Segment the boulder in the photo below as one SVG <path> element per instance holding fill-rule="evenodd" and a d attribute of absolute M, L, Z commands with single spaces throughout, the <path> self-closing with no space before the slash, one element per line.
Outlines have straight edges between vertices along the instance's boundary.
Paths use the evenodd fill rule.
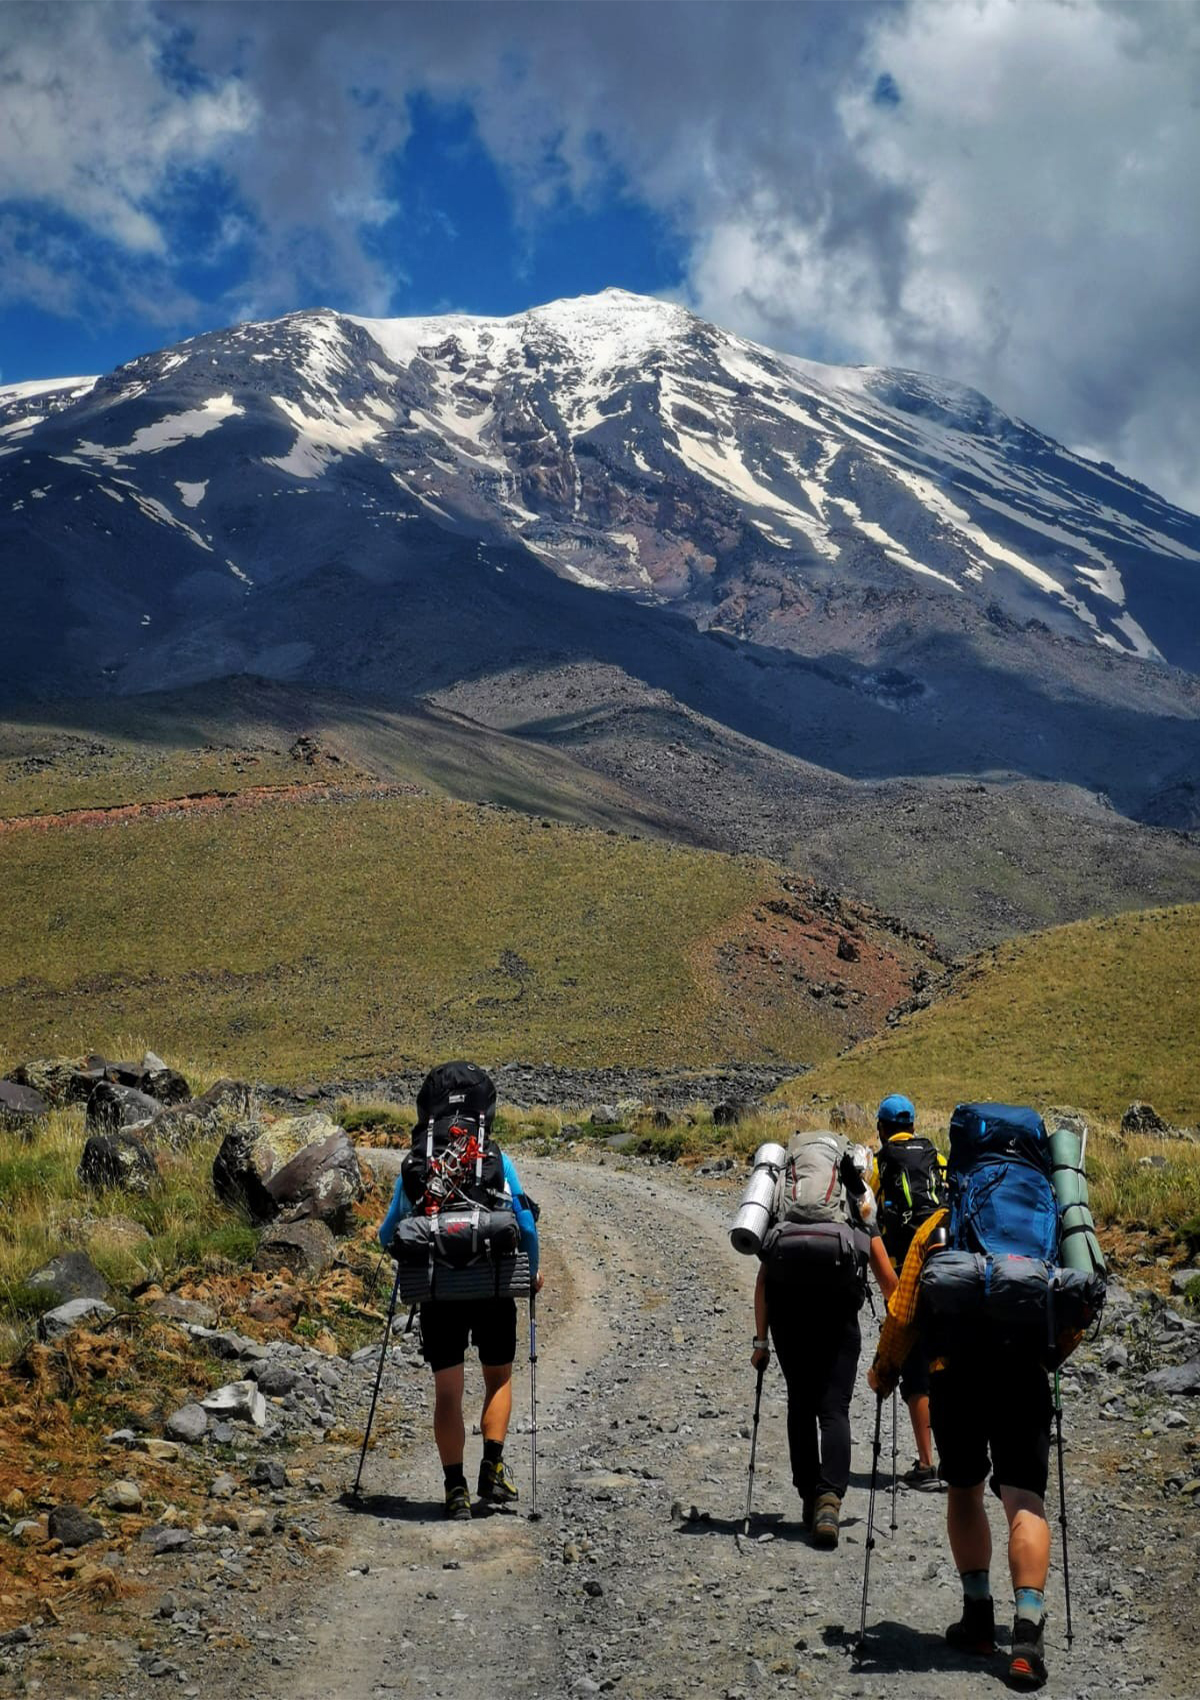
<path fill-rule="evenodd" d="M 113 1307 L 100 1298 L 80 1298 L 71 1300 L 44 1313 L 38 1320 L 37 1329 L 39 1338 L 47 1342 L 57 1340 L 79 1327 L 96 1325 L 112 1318 L 116 1313 Z"/>
<path fill-rule="evenodd" d="M 1174 1270 L 1171 1279 L 1171 1292 L 1177 1296 L 1186 1297 L 1194 1284 L 1200 1294 L 1200 1268 L 1191 1267 Z"/>
<path fill-rule="evenodd" d="M 255 1271 L 273 1273 L 285 1267 L 296 1273 L 319 1275 L 329 1267 L 336 1253 L 336 1242 L 333 1234 L 323 1221 L 310 1219 L 271 1227 L 261 1237 L 252 1263 Z"/>
<path fill-rule="evenodd" d="M 264 1427 L 266 1420 L 266 1400 L 253 1381 L 247 1380 L 225 1385 L 206 1396 L 201 1402 L 204 1411 L 229 1421 L 249 1422 L 257 1427 Z"/>
<path fill-rule="evenodd" d="M 1046 1111 L 1043 1118 L 1047 1128 L 1052 1130 L 1064 1128 L 1074 1133 L 1082 1139 L 1089 1133 L 1089 1122 L 1084 1112 L 1069 1106 L 1051 1106 Z"/>
<path fill-rule="evenodd" d="M 863 1106 L 849 1101 L 833 1105 L 829 1114 L 829 1124 L 832 1129 L 839 1131 L 862 1131 L 871 1129 L 872 1120 Z"/>
<path fill-rule="evenodd" d="M 348 1227 L 352 1204 L 364 1194 L 356 1153 L 347 1133 L 319 1110 L 304 1116 L 238 1123 L 225 1137 L 213 1163 L 213 1181 L 218 1195 L 230 1202 L 243 1204 L 257 1222 L 321 1219 L 336 1231 Z"/>
<path fill-rule="evenodd" d="M 168 1294 L 151 1301 L 148 1307 L 150 1313 L 165 1320 L 193 1324 L 212 1329 L 216 1322 L 216 1312 L 212 1307 L 198 1300 L 189 1300 L 174 1294 Z"/>
<path fill-rule="evenodd" d="M 1130 1135 L 1161 1135 L 1171 1131 L 1168 1123 L 1147 1103 L 1136 1101 L 1128 1106 L 1121 1119 L 1120 1127 L 1123 1134 Z"/>
<path fill-rule="evenodd" d="M 268 1361 L 253 1365 L 249 1374 L 264 1395 L 272 1397 L 285 1395 L 293 1390 L 301 1378 L 299 1371 L 284 1363 Z"/>
<path fill-rule="evenodd" d="M 124 1513 L 135 1513 L 141 1510 L 143 1502 L 140 1490 L 136 1483 L 124 1479 L 108 1484 L 102 1496 L 105 1506 L 112 1510 Z"/>
<path fill-rule="evenodd" d="M 55 1507 L 49 1514 L 48 1526 L 50 1538 L 60 1540 L 64 1547 L 76 1549 L 99 1539 L 105 1538 L 105 1530 L 99 1522 L 74 1504 L 65 1503 Z"/>
<path fill-rule="evenodd" d="M 620 1119 L 618 1108 L 614 1104 L 599 1105 L 591 1114 L 589 1119 L 591 1124 L 597 1126 L 608 1126 L 616 1124 Z"/>
<path fill-rule="evenodd" d="M 18 1132 L 27 1138 L 32 1138 L 49 1113 L 50 1103 L 44 1095 L 31 1087 L 8 1080 L 0 1080 L 0 1127 Z"/>
<path fill-rule="evenodd" d="M 106 1133 L 94 1133 L 86 1140 L 78 1169 L 78 1177 L 83 1184 L 96 1188 L 116 1187 L 134 1193 L 147 1193 L 158 1178 L 157 1162 L 148 1144 L 137 1132 L 124 1129 Z"/>
<path fill-rule="evenodd" d="M 15 1083 L 31 1088 L 43 1096 L 53 1108 L 76 1102 L 85 1102 L 96 1085 L 103 1077 L 103 1061 L 97 1058 L 99 1066 L 94 1066 L 92 1058 L 85 1062 L 64 1058 L 49 1058 L 26 1062 L 13 1069 L 9 1078 Z"/>
<path fill-rule="evenodd" d="M 105 1079 L 97 1083 L 87 1101 L 86 1124 L 89 1131 L 114 1131 L 120 1129 L 144 1128 L 159 1114 L 161 1107 L 155 1099 L 133 1087 Z"/>
<path fill-rule="evenodd" d="M 1142 1384 L 1144 1389 L 1148 1393 L 1172 1397 L 1184 1395 L 1200 1395 L 1200 1358 L 1196 1358 L 1185 1364 L 1173 1366 L 1153 1373 L 1146 1377 Z"/>
<path fill-rule="evenodd" d="M 222 1078 L 201 1096 L 172 1103 L 158 1113 L 151 1125 L 151 1133 L 156 1141 L 172 1149 L 181 1149 L 198 1140 L 217 1136 L 239 1121 L 248 1119 L 252 1113 L 252 1088 L 243 1082 Z"/>
<path fill-rule="evenodd" d="M 147 1252 L 153 1243 L 152 1234 L 140 1223 L 122 1214 L 86 1218 L 77 1224 L 75 1231 L 89 1253 L 100 1247 L 103 1251 L 116 1251 L 136 1255 Z"/>
<path fill-rule="evenodd" d="M 26 1278 L 25 1285 L 44 1292 L 51 1306 L 60 1305 L 75 1299 L 107 1299 L 111 1297 L 111 1290 L 106 1279 L 86 1255 L 80 1252 L 68 1252 L 58 1256 Z"/>
<path fill-rule="evenodd" d="M 164 1433 L 169 1440 L 190 1444 L 194 1444 L 203 1439 L 208 1429 L 208 1416 L 201 1404 L 193 1402 L 181 1407 L 168 1418 L 164 1426 Z"/>
<path fill-rule="evenodd" d="M 713 1126 L 732 1126 L 757 1113 L 758 1106 L 751 1101 L 728 1099 L 714 1105 L 712 1111 Z"/>

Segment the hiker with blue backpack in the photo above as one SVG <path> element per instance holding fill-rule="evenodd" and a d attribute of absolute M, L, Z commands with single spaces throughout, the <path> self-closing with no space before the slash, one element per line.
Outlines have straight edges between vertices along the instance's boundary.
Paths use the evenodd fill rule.
<path fill-rule="evenodd" d="M 922 1339 L 930 1359 L 931 1418 L 947 1492 L 947 1536 L 963 1587 L 962 1615 L 945 1633 L 949 1645 L 970 1655 L 989 1656 L 995 1652 L 995 1613 L 990 1584 L 992 1545 L 984 1498 L 989 1476 L 1009 1522 L 1008 1558 L 1016 1605 L 1008 1677 L 1015 1687 L 1034 1688 L 1045 1682 L 1045 1593 L 1052 1543 L 1045 1509 L 1053 1404 L 1049 1380 L 1103 1308 L 1105 1269 L 1090 1217 L 1078 1140 L 1071 1149 L 1056 1132 L 1057 1150 L 1036 1110 L 991 1103 L 958 1105 L 950 1122 L 949 1206 L 934 1213 L 917 1229 L 892 1298 L 868 1380 L 881 1402 L 893 1389 L 914 1343 Z"/>
<path fill-rule="evenodd" d="M 466 1520 L 473 1515 L 464 1467 L 465 1427 L 463 1412 L 465 1357 L 469 1344 L 477 1349 L 485 1386 L 480 1427 L 484 1446 L 477 1484 L 478 1501 L 493 1508 L 514 1503 L 519 1492 L 502 1454 L 512 1410 L 512 1378 L 517 1336 L 516 1296 L 529 1296 L 531 1379 L 536 1356 L 532 1301 L 544 1282 L 538 1266 L 537 1208 L 524 1192 L 515 1166 L 491 1136 L 497 1095 L 487 1072 L 470 1062 L 451 1062 L 430 1070 L 418 1094 L 418 1120 L 378 1239 L 397 1261 L 396 1293 L 418 1304 L 422 1352 L 434 1376 L 434 1435 L 443 1470 L 447 1518 Z"/>
<path fill-rule="evenodd" d="M 896 1092 L 883 1098 L 876 1113 L 880 1144 L 869 1183 L 876 1196 L 883 1246 L 898 1276 L 918 1228 L 944 1204 L 946 1161 L 932 1141 L 916 1133 L 916 1111 L 911 1099 Z M 929 1369 L 924 1346 L 918 1338 L 900 1370 L 899 1392 L 908 1410 L 918 1456 L 902 1479 L 908 1487 L 921 1491 L 939 1491 L 942 1485 L 934 1458 L 929 1406 Z M 893 1469 L 895 1456 L 895 1424 L 893 1411 Z"/>

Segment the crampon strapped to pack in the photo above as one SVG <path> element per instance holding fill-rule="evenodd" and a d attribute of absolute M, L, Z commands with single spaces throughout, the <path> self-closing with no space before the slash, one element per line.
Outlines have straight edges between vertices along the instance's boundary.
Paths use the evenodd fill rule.
<path fill-rule="evenodd" d="M 947 1249 L 930 1253 L 922 1274 L 919 1319 L 928 1350 L 937 1355 L 961 1349 L 986 1351 L 998 1344 L 1027 1351 L 1052 1368 L 1059 1362 L 1063 1339 L 1084 1329 L 1099 1317 L 1106 1289 L 1102 1274 L 1060 1267 L 1060 1212 L 1051 1181 L 1050 1144 L 1042 1118 L 1033 1109 L 988 1103 L 957 1105 L 951 1121 Z"/>

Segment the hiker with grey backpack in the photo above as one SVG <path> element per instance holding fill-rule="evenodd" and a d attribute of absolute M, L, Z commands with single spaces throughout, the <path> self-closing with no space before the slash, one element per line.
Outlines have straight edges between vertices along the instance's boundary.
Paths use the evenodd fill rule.
<path fill-rule="evenodd" d="M 470 1062 L 440 1064 L 427 1075 L 418 1095 L 418 1121 L 378 1238 L 397 1261 L 396 1293 L 419 1308 L 421 1345 L 434 1377 L 434 1434 L 444 1474 L 446 1516 L 466 1520 L 473 1514 L 464 1465 L 466 1432 L 463 1414 L 466 1351 L 471 1344 L 478 1352 L 484 1385 L 481 1427 L 484 1448 L 476 1488 L 479 1503 L 498 1508 L 518 1500 L 518 1490 L 503 1455 L 512 1407 L 512 1379 L 517 1337 L 516 1297 L 529 1297 L 531 1379 L 535 1362 L 534 1297 L 542 1286 L 535 1204 L 524 1194 L 515 1166 L 492 1137 L 497 1092 L 486 1072 Z"/>
<path fill-rule="evenodd" d="M 906 1357 L 920 1338 L 930 1358 L 931 1420 L 947 1491 L 947 1536 L 963 1587 L 962 1616 L 945 1631 L 948 1644 L 969 1656 L 988 1657 L 995 1652 L 995 1612 L 990 1583 L 991 1535 L 984 1501 L 988 1478 L 1005 1511 L 1015 1611 L 1008 1675 L 1013 1687 L 1034 1689 L 1046 1681 L 1045 1597 L 1052 1541 L 1045 1508 L 1052 1419 L 1058 1415 L 1059 1475 L 1069 1642 L 1071 1634 L 1060 1403 L 1051 1399 L 1050 1381 L 1103 1307 L 1106 1274 L 1091 1218 L 1078 1139 L 1065 1128 L 1048 1137 L 1042 1118 L 1033 1109 L 989 1103 L 958 1105 L 950 1124 L 949 1203 L 917 1228 L 888 1312 L 868 1379 L 880 1402 L 893 1390 Z"/>
<path fill-rule="evenodd" d="M 873 1196 L 863 1176 L 870 1155 L 831 1131 L 795 1135 L 786 1148 L 770 1143 L 756 1154 L 750 1183 L 730 1236 L 735 1248 L 761 1258 L 754 1294 L 755 1329 L 750 1360 L 761 1381 L 773 1348 L 787 1386 L 787 1430 L 793 1482 L 801 1498 L 802 1521 L 819 1548 L 838 1546 L 841 1506 L 848 1484 L 851 1461 L 850 1407 L 861 1347 L 859 1312 L 866 1297 L 869 1270 L 886 1299 L 896 1280 L 879 1238 Z"/>

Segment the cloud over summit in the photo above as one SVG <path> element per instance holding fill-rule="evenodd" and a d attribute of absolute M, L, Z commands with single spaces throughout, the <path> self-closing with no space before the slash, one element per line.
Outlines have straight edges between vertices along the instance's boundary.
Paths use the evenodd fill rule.
<path fill-rule="evenodd" d="M 677 251 L 685 294 L 699 310 L 739 331 L 816 358 L 912 365 L 967 381 L 1056 436 L 1117 461 L 1165 492 L 1200 507 L 1194 448 L 1200 428 L 1200 223 L 1193 209 L 1200 131 L 1196 102 L 1200 12 L 1182 0 L 1147 6 L 1092 0 L 916 0 L 910 5 L 398 5 L 57 4 L 0 7 L 0 301 L 32 298 L 63 314 L 141 297 L 145 316 L 191 324 L 284 310 L 313 295 L 354 311 L 401 312 L 431 307 L 407 288 L 416 237 L 406 215 L 418 199 L 456 230 L 461 273 L 444 278 L 443 297 L 472 306 L 474 218 L 430 168 L 415 182 L 407 148 L 419 99 L 462 112 L 509 201 L 513 244 L 525 244 L 531 301 L 539 294 L 539 235 L 564 208 L 640 207 Z M 615 247 L 591 286 L 627 282 L 630 255 Z"/>

